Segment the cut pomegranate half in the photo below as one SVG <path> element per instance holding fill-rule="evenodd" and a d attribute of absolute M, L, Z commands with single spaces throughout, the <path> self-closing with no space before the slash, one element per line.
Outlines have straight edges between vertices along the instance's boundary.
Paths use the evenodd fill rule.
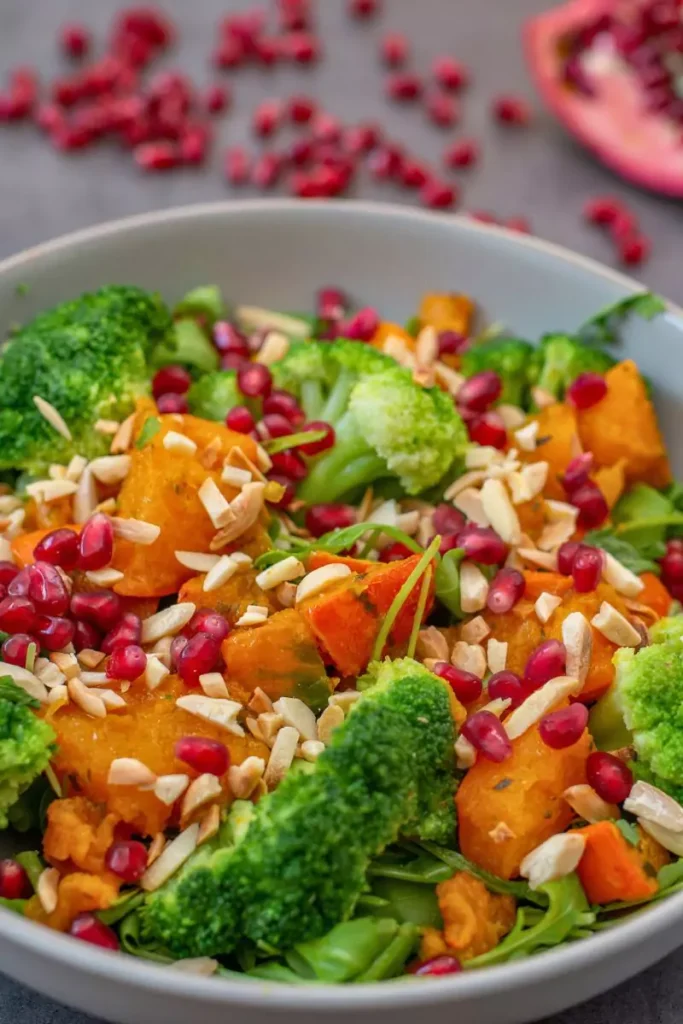
<path fill-rule="evenodd" d="M 610 0 L 574 0 L 528 21 L 525 31 L 526 55 L 535 83 L 547 106 L 567 130 L 618 175 L 653 192 L 683 197 L 683 100 L 676 92 L 676 69 L 683 33 L 680 25 L 673 33 L 650 14 L 662 4 L 648 0 L 636 4 Z"/>

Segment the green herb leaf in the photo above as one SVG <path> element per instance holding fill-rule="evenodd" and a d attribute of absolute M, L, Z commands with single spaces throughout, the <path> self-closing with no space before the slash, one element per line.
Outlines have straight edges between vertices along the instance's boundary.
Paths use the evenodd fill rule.
<path fill-rule="evenodd" d="M 593 317 L 583 324 L 578 333 L 582 340 L 590 343 L 603 344 L 611 344 L 618 340 L 618 329 L 622 322 L 630 315 L 636 315 L 646 320 L 650 320 L 666 310 L 666 303 L 662 298 L 650 292 L 643 292 L 618 301 L 606 307 Z"/>
<path fill-rule="evenodd" d="M 14 899 L 0 898 L 0 906 L 4 909 L 24 917 L 27 900 L 23 899 Z"/>
<path fill-rule="evenodd" d="M 272 549 L 269 551 L 265 552 L 257 557 L 254 561 L 254 570 L 260 571 L 288 558 L 293 552 L 285 551 L 278 549 Z"/>
<path fill-rule="evenodd" d="M 40 706 L 39 701 L 32 697 L 9 676 L 0 677 L 0 699 L 22 706 L 37 708 Z"/>
<path fill-rule="evenodd" d="M 483 882 L 490 891 L 495 893 L 512 895 L 518 900 L 533 903 L 544 907 L 547 903 L 547 899 L 542 893 L 531 890 L 526 882 L 504 880 L 488 872 L 471 862 L 460 853 L 428 842 L 423 841 L 415 845 L 426 851 L 445 864 L 451 869 L 451 874 L 461 871 L 465 871 L 473 875 Z"/>
<path fill-rule="evenodd" d="M 437 535 L 424 552 L 422 556 L 394 598 L 383 620 L 374 645 L 371 661 L 377 661 L 381 659 L 383 650 L 396 620 L 403 606 L 408 599 L 414 587 L 433 559 L 437 556 L 441 538 Z"/>
<path fill-rule="evenodd" d="M 143 903 L 146 897 L 146 893 L 138 890 L 133 890 L 122 895 L 110 906 L 107 909 L 97 912 L 96 916 L 105 924 L 109 926 L 116 924 Z"/>
<path fill-rule="evenodd" d="M 463 619 L 463 614 L 460 601 L 460 565 L 465 556 L 465 550 L 457 548 L 446 552 L 440 560 L 436 570 L 435 580 L 436 588 L 436 597 L 451 613 L 457 619 Z"/>
<path fill-rule="evenodd" d="M 674 862 L 663 866 L 658 873 L 658 882 L 660 890 L 666 890 L 679 883 L 683 882 L 683 858 L 679 858 Z"/>
<path fill-rule="evenodd" d="M 298 447 L 302 445 L 319 441 L 326 437 L 327 431 L 323 429 L 317 430 L 303 431 L 280 437 L 275 438 L 265 443 L 264 447 L 269 454 L 276 454 L 285 450 Z"/>
<path fill-rule="evenodd" d="M 34 890 L 36 890 L 39 879 L 44 869 L 44 864 L 38 851 L 25 851 L 16 855 L 15 859 L 24 869 Z"/>
<path fill-rule="evenodd" d="M 430 927 L 441 928 L 443 924 L 436 894 L 435 887 L 419 883 L 396 879 L 376 877 L 372 884 L 372 894 L 381 898 L 384 905 L 380 911 L 378 907 L 377 916 L 390 916 L 403 923 L 409 923 L 422 927 Z"/>
<path fill-rule="evenodd" d="M 161 422 L 158 417 L 150 416 L 145 421 L 136 442 L 136 448 L 141 449 L 158 433 L 161 428 Z"/>
<path fill-rule="evenodd" d="M 353 547 L 353 545 L 367 534 L 371 534 L 376 538 L 383 534 L 403 544 L 412 551 L 421 554 L 424 549 L 412 538 L 397 528 L 383 524 L 376 524 L 369 522 L 362 522 L 349 527 L 332 531 L 319 538 L 309 546 L 310 551 L 324 550 L 330 553 L 337 553 Z"/>
<path fill-rule="evenodd" d="M 639 842 L 639 836 L 635 826 L 625 819 L 619 819 L 614 822 L 615 825 L 627 842 L 632 846 L 637 847 Z"/>
<path fill-rule="evenodd" d="M 601 549 L 610 554 L 623 565 L 637 575 L 645 572 L 649 572 L 660 575 L 660 567 L 655 561 L 641 554 L 635 545 L 629 542 L 626 538 L 618 536 L 609 528 L 587 532 L 584 539 L 586 543 Z"/>
<path fill-rule="evenodd" d="M 406 657 L 413 658 L 415 653 L 419 633 L 423 620 L 433 575 L 433 571 L 430 565 L 424 574 L 414 616 L 411 632 L 406 652 Z"/>

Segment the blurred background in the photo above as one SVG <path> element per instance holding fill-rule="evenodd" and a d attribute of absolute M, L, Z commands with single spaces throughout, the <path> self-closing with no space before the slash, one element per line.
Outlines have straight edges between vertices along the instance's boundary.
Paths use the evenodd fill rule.
<path fill-rule="evenodd" d="M 493 220 L 556 242 L 627 272 L 673 300 L 683 301 L 681 201 L 628 184 L 599 163 L 548 113 L 535 88 L 521 41 L 525 25 L 553 5 L 553 0 L 359 0 L 162 0 L 152 17 L 113 0 L 0 0 L 0 259 L 57 235 L 110 219 L 190 203 L 271 195 L 334 196 L 406 203 Z M 635 42 L 638 87 L 645 90 L 643 110 L 629 125 L 633 177 L 646 176 L 683 196 L 682 39 L 674 38 L 676 82 L 645 38 Z M 678 954 L 615 992 L 555 1019 L 553 1024 L 676 1024 L 680 1019 L 682 954 Z M 41 999 L 0 977 L 0 1024 L 88 1024 L 86 1018 Z M 613 156 L 623 93 L 618 83 L 609 102 L 593 107 L 593 128 Z M 677 0 L 643 0 L 652 33 L 659 40 Z M 572 89 L 587 92 L 573 64 L 564 64 L 557 76 L 572 72 Z M 649 120 L 664 108 L 672 123 L 663 130 Z"/>

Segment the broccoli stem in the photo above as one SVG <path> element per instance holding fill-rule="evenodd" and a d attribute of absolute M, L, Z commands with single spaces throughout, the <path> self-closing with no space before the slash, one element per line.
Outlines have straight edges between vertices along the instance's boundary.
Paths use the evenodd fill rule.
<path fill-rule="evenodd" d="M 357 373 L 345 369 L 340 374 L 328 397 L 320 416 L 323 421 L 335 424 L 342 416 L 348 406 L 349 397 L 354 386 L 358 379 Z"/>
<path fill-rule="evenodd" d="M 309 421 L 319 419 L 325 403 L 323 391 L 320 381 L 315 380 L 302 381 L 301 390 L 301 405 Z"/>
<path fill-rule="evenodd" d="M 375 482 L 378 478 L 388 475 L 385 461 L 375 454 L 357 428 L 355 418 L 346 413 L 336 426 L 336 438 L 334 447 L 314 464 L 308 476 L 299 489 L 298 496 L 303 500 L 311 504 L 315 504 L 336 501 L 343 495 L 355 488 Z"/>
<path fill-rule="evenodd" d="M 590 731 L 599 750 L 614 750 L 632 745 L 633 737 L 624 722 L 622 706 L 618 696 L 617 688 L 613 685 L 601 699 L 595 704 L 590 714 Z"/>

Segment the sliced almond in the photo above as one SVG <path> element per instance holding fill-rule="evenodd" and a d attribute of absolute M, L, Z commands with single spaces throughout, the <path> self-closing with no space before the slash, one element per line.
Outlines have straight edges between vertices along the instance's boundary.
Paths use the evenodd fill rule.
<path fill-rule="evenodd" d="M 69 703 L 69 697 L 66 685 L 58 685 L 49 690 L 47 695 L 46 704 L 49 706 L 59 703 Z"/>
<path fill-rule="evenodd" d="M 67 685 L 69 696 L 73 702 L 77 705 L 87 714 L 92 717 L 99 718 L 105 718 L 107 713 L 106 706 L 101 698 L 90 690 L 79 677 L 68 680 Z"/>
<path fill-rule="evenodd" d="M 247 729 L 256 740 L 265 743 L 265 739 L 262 733 L 258 720 L 249 716 L 246 716 L 245 723 Z"/>
<path fill-rule="evenodd" d="M 535 612 L 540 622 L 544 624 L 548 622 L 554 612 L 562 603 L 562 598 L 556 595 L 553 595 L 547 592 L 542 592 L 537 599 L 534 605 Z"/>
<path fill-rule="evenodd" d="M 486 669 L 486 656 L 482 647 L 477 644 L 469 644 L 464 641 L 457 641 L 454 646 L 451 658 L 452 664 L 463 671 L 471 673 L 477 676 L 481 679 L 485 675 Z"/>
<path fill-rule="evenodd" d="M 297 586 L 295 604 L 299 604 L 305 600 L 314 596 L 343 579 L 351 575 L 351 569 L 347 565 L 339 563 L 322 566 L 306 574 Z"/>
<path fill-rule="evenodd" d="M 268 746 L 273 747 L 278 731 L 285 725 L 284 719 L 280 713 L 273 711 L 263 713 L 258 716 L 257 723 L 257 730 L 258 734 Z"/>
<path fill-rule="evenodd" d="M 609 553 L 604 552 L 603 577 L 619 593 L 629 598 L 636 598 L 646 586 L 641 579 Z"/>
<path fill-rule="evenodd" d="M 508 431 L 516 430 L 524 425 L 526 418 L 526 414 L 523 409 L 518 406 L 505 403 L 501 403 L 496 406 L 496 411 L 503 421 L 504 425 Z M 523 446 L 519 444 L 520 449 Z"/>
<path fill-rule="evenodd" d="M 36 884 L 36 894 L 45 913 L 51 914 L 56 910 L 58 903 L 60 876 L 58 869 L 53 867 L 47 867 L 41 873 Z"/>
<path fill-rule="evenodd" d="M 535 451 L 539 425 L 538 421 L 532 421 L 514 431 L 515 440 L 521 450 L 527 452 L 531 452 Z"/>
<path fill-rule="evenodd" d="M 216 529 L 221 529 L 234 521 L 236 517 L 235 513 L 231 508 L 230 504 L 211 477 L 207 477 L 197 492 L 200 501 Z"/>
<path fill-rule="evenodd" d="M 519 543 L 521 532 L 519 520 L 503 481 L 490 479 L 485 481 L 481 489 L 481 497 L 484 511 L 492 527 L 506 543 L 513 545 Z"/>
<path fill-rule="evenodd" d="M 154 614 L 143 620 L 142 625 L 142 634 L 141 638 L 143 644 L 150 644 L 166 636 L 174 636 L 190 621 L 196 610 L 196 604 L 189 602 L 182 602 Z"/>
<path fill-rule="evenodd" d="M 445 500 L 450 501 L 455 504 L 455 498 L 465 490 L 474 489 L 483 483 L 487 478 L 487 473 L 486 469 L 478 469 L 464 474 L 458 478 L 448 487 L 444 493 Z"/>
<path fill-rule="evenodd" d="M 460 600 L 462 611 L 468 615 L 481 610 L 485 607 L 489 589 L 489 582 L 476 564 L 466 560 L 460 565 Z"/>
<path fill-rule="evenodd" d="M 415 346 L 415 353 L 419 366 L 430 366 L 437 359 L 439 348 L 438 334 L 435 328 L 429 325 L 422 328 L 417 335 Z"/>
<path fill-rule="evenodd" d="M 484 618 L 481 616 L 477 616 L 461 626 L 460 635 L 461 639 L 469 644 L 479 644 L 491 633 L 491 629 Z"/>
<path fill-rule="evenodd" d="M 288 337 L 301 339 L 305 339 L 311 336 L 312 328 L 308 322 L 289 315 L 254 306 L 236 306 L 235 316 L 241 328 L 247 332 L 252 333 L 263 330 L 276 330 Z"/>
<path fill-rule="evenodd" d="M 202 589 L 205 593 L 221 588 L 238 571 L 239 567 L 237 563 L 228 555 L 222 555 L 219 560 L 208 572 L 202 584 Z"/>
<path fill-rule="evenodd" d="M 211 672 L 199 675 L 199 684 L 204 694 L 209 697 L 216 698 L 229 698 L 229 692 L 224 679 L 220 672 Z"/>
<path fill-rule="evenodd" d="M 345 715 L 343 708 L 337 704 L 329 704 L 322 713 L 317 722 L 317 738 L 326 745 L 329 745 L 334 731 L 344 723 Z"/>
<path fill-rule="evenodd" d="M 55 407 L 40 396 L 34 395 L 32 400 L 41 415 L 59 434 L 67 440 L 72 441 L 72 436 L 70 430 L 63 417 Z"/>
<path fill-rule="evenodd" d="M 313 712 L 304 702 L 297 698 L 285 696 L 276 701 L 273 706 L 275 710 L 282 718 L 286 725 L 296 728 L 303 740 L 314 740 L 318 738 L 318 734 L 316 718 Z"/>
<path fill-rule="evenodd" d="M 551 393 L 535 385 L 531 390 L 532 399 L 537 407 L 541 410 L 555 404 L 557 400 Z"/>
<path fill-rule="evenodd" d="M 295 606 L 297 589 L 296 585 L 290 582 L 284 582 L 277 587 L 275 591 L 275 597 L 282 608 L 291 608 Z"/>
<path fill-rule="evenodd" d="M 223 467 L 221 475 L 221 481 L 239 490 L 246 484 L 252 481 L 252 473 L 248 470 L 237 467 L 227 465 Z"/>
<path fill-rule="evenodd" d="M 301 754 L 304 760 L 313 763 L 318 760 L 318 759 L 325 749 L 325 744 L 318 740 L 306 740 L 301 745 Z"/>
<path fill-rule="evenodd" d="M 148 849 L 147 858 L 147 867 L 149 867 L 162 853 L 166 845 L 166 838 L 163 832 L 158 832 L 154 837 Z"/>
<path fill-rule="evenodd" d="M 118 420 L 108 419 L 98 419 L 94 425 L 94 429 L 99 433 L 110 435 L 115 435 L 120 427 L 120 423 Z"/>
<path fill-rule="evenodd" d="M 472 487 L 468 487 L 458 493 L 452 498 L 452 502 L 466 517 L 477 525 L 482 526 L 491 526 L 489 518 L 484 508 L 481 492 Z"/>
<path fill-rule="evenodd" d="M 487 644 L 487 659 L 489 671 L 493 674 L 505 670 L 507 661 L 508 645 L 507 641 L 499 641 L 494 638 L 490 638 Z"/>
<path fill-rule="evenodd" d="M 241 568 L 250 567 L 253 563 L 253 558 L 244 552 L 240 551 L 230 552 L 230 556 L 235 563 Z"/>
<path fill-rule="evenodd" d="M 161 661 L 160 658 L 152 654 L 148 654 L 144 676 L 145 684 L 150 691 L 154 691 L 170 675 L 170 668 Z"/>
<path fill-rule="evenodd" d="M 249 472 L 252 480 L 264 483 L 266 482 L 266 478 L 258 467 L 246 454 L 240 447 L 234 446 L 230 450 L 223 463 L 224 467 L 234 467 Z"/>
<path fill-rule="evenodd" d="M 87 670 L 94 670 L 103 661 L 106 656 L 103 652 L 92 649 L 86 648 L 77 653 L 77 659 L 80 665 Z"/>
<path fill-rule="evenodd" d="M 126 453 L 132 445 L 133 435 L 135 424 L 135 414 L 132 414 L 122 422 L 113 438 L 110 449 L 111 454 Z"/>
<path fill-rule="evenodd" d="M 88 464 L 84 469 L 78 482 L 78 487 L 73 500 L 73 516 L 75 524 L 82 524 L 86 522 L 94 512 L 97 504 L 97 492 L 94 477 Z"/>
<path fill-rule="evenodd" d="M 274 790 L 286 774 L 294 759 L 299 741 L 299 735 L 297 730 L 290 726 L 284 726 L 277 734 L 263 778 L 268 791 Z"/>
<path fill-rule="evenodd" d="M 165 847 L 163 851 L 153 864 L 147 869 L 141 878 L 139 884 L 142 889 L 148 892 L 154 891 L 162 886 L 182 865 L 191 855 L 197 846 L 199 830 L 199 824 L 194 823 L 181 833 Z"/>
<path fill-rule="evenodd" d="M 113 516 L 117 510 L 117 505 L 116 500 L 112 497 L 111 497 L 97 503 L 95 511 L 100 512 L 109 516 Z"/>
<path fill-rule="evenodd" d="M 26 486 L 26 491 L 29 496 L 35 499 L 36 503 L 47 504 L 75 494 L 78 489 L 78 485 L 74 482 L 65 479 L 61 480 L 52 480 L 48 479 L 34 482 Z"/>
<path fill-rule="evenodd" d="M 515 740 L 536 724 L 561 701 L 575 695 L 580 685 L 576 679 L 568 676 L 560 676 L 546 683 L 524 700 L 524 702 L 509 715 L 505 722 L 505 729 L 510 740 Z"/>
<path fill-rule="evenodd" d="M 33 672 L 36 678 L 43 687 L 47 687 L 48 690 L 56 686 L 61 685 L 66 683 L 67 677 L 57 665 L 40 657 L 36 657 L 34 663 Z M 24 687 L 26 690 L 26 684 L 28 680 L 24 677 Z M 19 669 L 22 673 L 25 671 L 30 673 L 30 670 Z M 20 678 L 15 678 L 15 682 L 20 682 Z M 36 693 L 41 693 L 40 689 L 36 689 Z"/>
<path fill-rule="evenodd" d="M 210 722 L 227 731 L 239 736 L 244 736 L 244 729 L 236 722 L 236 717 L 242 709 L 242 705 L 237 702 L 228 699 L 212 698 L 197 694 L 188 694 L 177 698 L 176 705 L 191 714 L 205 721 Z"/>
<path fill-rule="evenodd" d="M 638 781 L 633 786 L 628 798 L 623 804 L 624 810 L 638 817 L 653 823 L 674 833 L 683 833 L 683 808 L 677 801 L 657 787 L 645 782 Z"/>
<path fill-rule="evenodd" d="M 111 567 L 101 569 L 87 571 L 85 574 L 88 581 L 98 587 L 110 588 L 120 581 L 124 578 L 124 573 Z"/>
<path fill-rule="evenodd" d="M 290 581 L 305 575 L 305 568 L 301 561 L 294 556 L 289 556 L 264 570 L 256 576 L 255 582 L 260 589 L 266 591 L 273 589 L 282 583 Z"/>
<path fill-rule="evenodd" d="M 247 706 L 252 711 L 257 714 L 267 713 L 273 711 L 273 704 L 271 699 L 260 687 L 256 687 Z"/>
<path fill-rule="evenodd" d="M 218 833 L 220 826 L 220 817 L 221 819 L 220 807 L 216 804 L 212 804 L 203 816 L 200 822 L 197 844 L 199 846 L 213 837 Z"/>
<path fill-rule="evenodd" d="M 14 563 L 15 561 L 10 541 L 4 537 L 0 537 L 0 560 Z"/>
<path fill-rule="evenodd" d="M 79 483 L 82 474 L 88 464 L 86 458 L 77 454 L 72 457 L 67 466 L 65 475 L 67 479 Z"/>
<path fill-rule="evenodd" d="M 329 706 L 339 706 L 346 714 L 362 697 L 362 693 L 355 690 L 346 690 L 332 694 L 328 699 Z M 443 660 L 449 660 L 447 658 Z"/>
<path fill-rule="evenodd" d="M 562 638 L 566 651 L 566 661 L 565 668 L 567 675 L 577 679 L 582 686 L 586 679 L 591 663 L 593 640 L 591 627 L 584 615 L 579 612 L 572 612 L 562 621 Z"/>
<path fill-rule="evenodd" d="M 99 457 L 90 462 L 90 467 L 91 471 L 97 480 L 106 485 L 115 485 L 122 482 L 129 473 L 132 462 L 132 456 L 125 454 Z"/>
<path fill-rule="evenodd" d="M 541 494 L 546 484 L 549 470 L 549 464 L 544 460 L 524 465 L 520 471 L 532 498 Z"/>
<path fill-rule="evenodd" d="M 184 795 L 181 807 L 181 825 L 185 824 L 197 810 L 220 797 L 222 793 L 222 788 L 219 780 L 214 774 L 205 773 L 200 775 L 191 782 Z"/>
<path fill-rule="evenodd" d="M 516 834 L 505 821 L 500 821 L 488 833 L 489 838 L 497 845 L 504 843 L 517 838 Z"/>
<path fill-rule="evenodd" d="M 50 480 L 62 480 L 66 479 L 66 466 L 59 464 L 53 464 L 49 466 L 48 473 Z"/>
<path fill-rule="evenodd" d="M 153 787 L 153 791 L 156 797 L 165 805 L 170 806 L 184 793 L 190 783 L 190 777 L 185 774 L 179 773 L 159 776 L 156 780 Z"/>
<path fill-rule="evenodd" d="M 170 431 L 164 435 L 162 444 L 165 449 L 174 453 L 192 456 L 197 452 L 197 444 L 185 435 L 175 431 Z"/>
<path fill-rule="evenodd" d="M 520 868 L 520 874 L 529 881 L 530 888 L 535 891 L 541 886 L 569 875 L 577 868 L 585 850 L 586 842 L 584 836 L 574 832 L 553 835 L 524 858 Z"/>
<path fill-rule="evenodd" d="M 557 554 L 552 552 L 544 552 L 535 548 L 525 547 L 518 547 L 517 554 L 523 561 L 547 570 L 553 572 L 557 572 Z"/>
<path fill-rule="evenodd" d="M 606 820 L 616 820 L 620 818 L 621 814 L 618 806 L 607 803 L 589 784 L 578 784 L 563 791 L 563 797 L 578 816 L 591 824 Z"/>
<path fill-rule="evenodd" d="M 98 691 L 97 695 L 104 705 L 107 710 L 120 710 L 127 707 L 127 702 L 120 694 L 110 689 L 105 688 Z"/>
<path fill-rule="evenodd" d="M 436 360 L 432 367 L 437 382 L 445 388 L 451 396 L 456 397 L 460 391 L 465 380 L 464 376 L 458 373 L 442 361 Z"/>
<path fill-rule="evenodd" d="M 220 556 L 214 554 L 182 550 L 176 550 L 174 553 L 176 560 L 185 567 L 197 573 L 207 573 L 218 564 L 220 560 Z"/>
<path fill-rule="evenodd" d="M 18 536 L 24 530 L 24 521 L 26 517 L 26 509 L 22 507 L 10 513 L 5 520 L 4 533 L 4 538 L 10 540 Z"/>
<path fill-rule="evenodd" d="M 508 474 L 506 478 L 506 482 L 509 489 L 513 505 L 517 505 L 525 503 L 532 500 L 533 495 L 530 487 L 526 479 L 521 472 L 515 471 Z"/>
<path fill-rule="evenodd" d="M 468 448 L 465 454 L 465 466 L 470 470 L 489 470 L 495 465 L 501 465 L 504 460 L 504 456 L 501 451 L 491 446 L 484 446 L 476 445 Z M 486 476 L 485 474 L 479 482 L 483 483 Z"/>
<path fill-rule="evenodd" d="M 428 626 L 419 631 L 416 649 L 416 657 L 420 660 L 427 658 L 431 658 L 440 661 L 449 661 L 449 648 L 447 640 L 441 631 L 436 627 L 432 626 Z"/>
<path fill-rule="evenodd" d="M 212 551 L 220 549 L 243 535 L 257 520 L 264 506 L 266 484 L 259 481 L 254 481 L 245 485 L 237 496 L 230 504 L 232 518 L 215 536 L 211 542 L 210 547 Z"/>
<path fill-rule="evenodd" d="M 257 611 L 252 608 L 250 611 L 249 607 L 234 624 L 238 627 L 252 627 L 262 625 L 268 620 L 268 610 L 265 608 Z"/>
<path fill-rule="evenodd" d="M 283 358 L 289 350 L 290 344 L 288 337 L 281 332 L 274 330 L 270 330 L 267 334 L 262 344 L 255 357 L 255 361 L 264 365 L 269 366 Z"/>
<path fill-rule="evenodd" d="M 265 761 L 261 758 L 251 755 L 238 765 L 232 765 L 228 772 L 228 781 L 233 794 L 236 799 L 249 799 L 263 777 L 266 767 Z"/>
<path fill-rule="evenodd" d="M 115 785 L 153 788 L 158 777 L 139 759 L 124 757 L 115 759 L 111 762 L 107 779 L 108 785 Z"/>
<path fill-rule="evenodd" d="M 144 546 L 148 546 L 154 543 L 159 537 L 161 530 L 158 525 L 133 518 L 112 517 L 111 521 L 114 531 L 114 535 L 120 539 Z"/>
<path fill-rule="evenodd" d="M 675 832 L 660 825 L 646 818 L 638 818 L 638 823 L 642 829 L 668 851 L 679 857 L 683 857 L 683 833 Z"/>
<path fill-rule="evenodd" d="M 591 620 L 591 624 L 604 636 L 613 643 L 620 647 L 638 647 L 642 642 L 642 637 L 636 628 L 619 612 L 609 602 L 603 601 L 598 612 Z"/>
<path fill-rule="evenodd" d="M 50 655 L 50 660 L 67 679 L 72 678 L 80 673 L 81 669 L 78 661 L 75 655 L 59 652 L 55 652 Z"/>

